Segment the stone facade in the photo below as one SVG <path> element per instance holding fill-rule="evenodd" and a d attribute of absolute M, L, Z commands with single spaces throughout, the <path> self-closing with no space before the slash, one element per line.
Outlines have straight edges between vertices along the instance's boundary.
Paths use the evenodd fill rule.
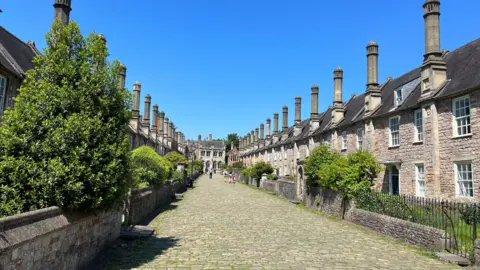
<path fill-rule="evenodd" d="M 220 140 L 213 140 L 211 134 L 210 134 L 208 138 L 203 140 L 200 134 L 197 141 L 189 140 L 186 144 L 189 149 L 193 149 L 194 153 L 194 158 L 199 160 L 203 162 L 203 167 L 205 171 L 211 168 L 217 170 L 217 173 L 220 173 L 225 163 L 225 146 L 224 141 Z"/>
<path fill-rule="evenodd" d="M 104 212 L 93 215 L 74 215 L 62 212 L 58 207 L 51 207 L 0 219 L 0 226 L 2 230 L 2 237 L 0 237 L 0 269 L 81 269 L 89 264 L 100 250 L 119 237 L 121 224 L 121 211 Z"/>
<path fill-rule="evenodd" d="M 234 147 L 227 153 L 228 159 L 228 164 L 232 164 L 241 161 L 239 156 L 239 152 L 236 146 L 232 146 Z"/>
<path fill-rule="evenodd" d="M 477 148 L 480 129 L 478 102 L 480 95 L 479 67 L 473 63 L 480 61 L 480 38 L 452 51 L 434 51 L 439 40 L 438 27 L 425 27 L 426 49 L 424 61 L 421 65 L 396 78 L 389 77 L 382 83 L 378 83 L 378 44 L 374 41 L 369 42 L 366 48 L 367 58 L 367 87 L 365 92 L 343 101 L 342 96 L 343 69 L 337 68 L 333 71 L 335 104 L 322 112 L 318 112 L 318 101 L 319 89 L 316 84 L 311 87 L 312 110 L 309 119 L 300 120 L 301 98 L 295 97 L 295 124 L 287 128 L 280 134 L 278 130 L 278 113 L 274 113 L 274 130 L 270 136 L 270 118 L 267 119 L 267 137 L 255 139 L 253 134 L 249 133 L 241 139 L 240 156 L 245 166 L 250 167 L 260 160 L 270 163 L 274 168 L 278 176 L 296 175 L 297 196 L 300 200 L 305 194 L 305 182 L 302 164 L 316 146 L 324 144 L 345 155 L 360 149 L 372 152 L 384 168 L 375 181 L 375 189 L 385 192 L 422 196 L 433 198 L 445 198 L 463 201 L 479 201 L 480 193 L 477 188 L 480 184 L 480 159 Z M 439 25 L 439 1 L 434 0 L 423 3 L 425 24 Z M 288 109 L 283 108 L 283 118 L 288 119 Z"/>

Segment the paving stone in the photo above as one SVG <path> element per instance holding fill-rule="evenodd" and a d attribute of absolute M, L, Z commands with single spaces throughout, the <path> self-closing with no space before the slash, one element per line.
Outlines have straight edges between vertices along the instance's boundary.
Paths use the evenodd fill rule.
<path fill-rule="evenodd" d="M 212 180 L 203 175 L 196 183 L 196 187 L 184 194 L 181 200 L 174 202 L 174 209 L 161 213 L 148 225 L 155 229 L 156 234 L 148 239 L 132 241 L 130 246 L 109 254 L 106 269 L 220 269 L 451 269 L 457 266 L 421 254 L 412 248 L 357 226 L 338 220 L 328 219 L 294 205 L 287 201 L 240 184 L 232 185 L 224 182 L 222 177 L 215 175 Z"/>

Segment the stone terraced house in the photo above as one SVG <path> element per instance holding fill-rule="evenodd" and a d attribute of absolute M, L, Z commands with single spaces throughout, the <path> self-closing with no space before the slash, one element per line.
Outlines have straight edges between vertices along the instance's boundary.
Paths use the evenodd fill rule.
<path fill-rule="evenodd" d="M 361 149 L 372 151 L 384 169 L 375 181 L 375 189 L 387 193 L 402 194 L 469 201 L 478 201 L 480 197 L 480 102 L 480 38 L 452 51 L 440 50 L 440 30 L 439 26 L 440 0 L 428 0 L 423 3 L 425 28 L 425 51 L 423 64 L 396 78 L 389 78 L 382 83 L 378 83 L 378 44 L 373 40 L 366 46 L 367 64 L 367 83 L 366 92 L 342 101 L 342 88 L 343 72 L 341 68 L 334 69 L 334 103 L 323 112 L 318 112 L 318 87 L 314 84 L 311 89 L 311 114 L 309 119 L 300 120 L 301 98 L 295 97 L 295 125 L 288 127 L 288 107 L 283 107 L 283 121 L 282 130 L 278 131 L 278 113 L 274 114 L 274 133 L 270 134 L 270 119 L 266 119 L 267 132 L 264 138 L 263 126 L 243 137 L 240 147 L 241 157 L 245 165 L 250 166 L 262 160 L 273 165 L 279 176 L 295 175 L 297 183 L 297 196 L 301 198 L 305 189 L 303 163 L 314 147 L 324 143 L 344 154 Z"/>
<path fill-rule="evenodd" d="M 131 148 L 133 149 L 142 145 L 148 145 L 154 147 L 159 154 L 163 155 L 171 151 L 178 151 L 184 154 L 185 148 L 183 132 L 176 132 L 174 124 L 167 118 L 164 119 L 164 112 L 158 112 L 158 105 L 153 105 L 153 122 L 150 127 L 150 95 L 145 95 L 145 113 L 143 117 L 139 114 L 139 102 L 141 85 L 137 82 L 134 86 L 134 97 L 135 101 L 132 110 L 132 119 L 130 120 L 129 131 L 131 142 Z M 33 60 L 36 55 L 40 54 L 33 41 L 24 42 L 8 31 L 4 28 L 0 26 L 0 116 L 3 115 L 4 109 L 14 105 L 14 98 L 17 94 L 25 75 L 25 72 L 33 67 Z M 69 22 L 71 7 L 71 0 L 55 0 L 53 5 L 54 9 L 54 20 L 58 20 L 66 24 Z M 125 88 L 126 68 L 124 65 L 120 77 L 120 87 Z M 105 40 L 105 36 L 101 35 Z"/>

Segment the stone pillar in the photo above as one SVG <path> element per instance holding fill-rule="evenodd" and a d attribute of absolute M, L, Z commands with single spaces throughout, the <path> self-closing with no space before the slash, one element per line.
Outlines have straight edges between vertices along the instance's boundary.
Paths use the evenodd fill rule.
<path fill-rule="evenodd" d="M 264 140 L 264 125 L 262 122 L 260 125 L 260 140 Z"/>
<path fill-rule="evenodd" d="M 123 90 L 125 89 L 126 75 L 127 68 L 126 67 L 124 64 L 120 64 L 119 73 L 119 87 L 122 91 Z"/>
<path fill-rule="evenodd" d="M 72 10 L 71 5 L 71 0 L 55 0 L 54 5 L 54 20 L 57 21 L 57 20 L 61 22 L 66 26 L 69 22 L 69 18 L 71 10 Z"/>
<path fill-rule="evenodd" d="M 161 136 L 163 136 L 164 132 L 164 120 L 165 114 L 162 110 L 159 114 L 158 125 L 158 134 Z"/>
<path fill-rule="evenodd" d="M 141 89 L 141 85 L 137 80 L 134 85 L 134 91 L 133 89 L 134 98 L 132 110 L 132 117 L 134 118 L 138 118 L 139 116 L 140 98 Z"/>
<path fill-rule="evenodd" d="M 285 104 L 282 109 L 282 137 L 286 135 L 288 135 L 288 108 Z"/>
<path fill-rule="evenodd" d="M 145 97 L 144 112 L 143 124 L 149 126 L 150 126 L 150 113 L 151 97 L 148 93 Z"/>
<path fill-rule="evenodd" d="M 343 70 L 339 67 L 337 67 L 334 71 L 334 103 L 333 120 L 334 124 L 338 124 L 339 122 L 343 120 L 344 114 L 344 106 L 342 100 L 342 94 L 343 74 Z"/>
<path fill-rule="evenodd" d="M 379 46 L 374 40 L 370 41 L 366 48 L 367 50 L 367 87 L 374 87 L 378 86 L 378 50 Z"/>
<path fill-rule="evenodd" d="M 152 124 L 151 128 L 152 132 L 156 132 L 154 133 L 156 136 L 157 132 L 157 128 L 158 114 L 158 106 L 159 105 L 155 104 L 153 106 L 153 111 Z"/>

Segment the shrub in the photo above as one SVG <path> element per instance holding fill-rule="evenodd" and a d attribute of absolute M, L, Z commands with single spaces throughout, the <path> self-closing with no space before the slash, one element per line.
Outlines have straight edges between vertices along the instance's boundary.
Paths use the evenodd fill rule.
<path fill-rule="evenodd" d="M 241 173 L 243 175 L 248 177 L 251 176 L 251 168 L 246 168 L 242 170 Z"/>
<path fill-rule="evenodd" d="M 169 162 L 165 158 L 158 155 L 152 147 L 146 146 L 141 146 L 141 147 L 134 149 L 132 153 L 133 177 L 135 185 L 138 185 L 139 183 L 146 182 L 150 185 L 157 185 L 162 183 L 170 177 L 171 171 L 171 167 Z"/>
<path fill-rule="evenodd" d="M 275 174 L 271 173 L 272 174 L 268 174 L 267 177 L 268 180 L 277 180 L 278 178 Z"/>
<path fill-rule="evenodd" d="M 263 174 L 268 174 L 266 175 L 273 173 L 274 170 L 272 166 L 269 164 L 262 161 L 255 163 L 250 172 L 252 177 L 257 180 L 260 180 Z"/>
<path fill-rule="evenodd" d="M 130 186 L 130 151 L 126 133 L 130 116 L 129 112 L 131 96 L 128 90 L 118 88 L 119 61 L 107 62 L 108 51 L 105 43 L 95 32 L 85 39 L 81 34 L 78 25 L 72 21 L 66 26 L 56 21 L 46 36 L 47 47 L 42 55 L 38 55 L 34 61 L 34 68 L 28 71 L 17 96 L 14 108 L 5 111 L 0 130 L 0 215 L 10 215 L 51 206 L 56 206 L 66 209 L 81 209 L 85 210 L 110 208 L 123 197 Z"/>
<path fill-rule="evenodd" d="M 182 172 L 175 170 L 172 175 L 172 180 L 183 180 L 183 176 Z"/>
<path fill-rule="evenodd" d="M 176 170 L 178 162 L 179 163 L 184 163 L 186 166 L 188 162 L 185 156 L 177 152 L 169 152 L 164 156 L 166 160 L 170 162 L 172 169 Z"/>
<path fill-rule="evenodd" d="M 305 174 L 307 177 L 307 185 L 312 186 L 319 186 L 317 172 L 321 169 L 324 164 L 329 164 L 339 156 L 337 152 L 330 151 L 329 147 L 325 145 L 321 145 L 313 149 L 310 156 L 306 160 L 304 166 Z"/>

